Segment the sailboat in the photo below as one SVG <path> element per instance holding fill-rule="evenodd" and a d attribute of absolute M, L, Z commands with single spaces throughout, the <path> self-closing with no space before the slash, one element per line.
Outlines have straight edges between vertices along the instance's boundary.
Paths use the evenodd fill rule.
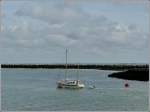
<path fill-rule="evenodd" d="M 85 86 L 79 79 L 79 66 L 78 64 L 77 78 L 76 80 L 71 80 L 67 79 L 67 68 L 68 70 L 67 61 L 67 55 L 68 51 L 66 48 L 66 59 L 65 72 L 65 79 L 57 81 L 57 88 L 63 88 L 74 89 L 78 89 L 86 87 Z"/>

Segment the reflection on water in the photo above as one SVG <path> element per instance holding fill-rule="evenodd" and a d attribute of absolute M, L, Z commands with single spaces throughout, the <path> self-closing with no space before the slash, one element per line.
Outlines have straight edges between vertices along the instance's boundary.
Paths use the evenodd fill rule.
<path fill-rule="evenodd" d="M 1 69 L 2 79 L 2 110 L 15 110 L 42 111 L 47 111 L 52 110 L 50 111 L 61 110 L 73 110 L 77 111 L 79 110 L 86 111 L 90 110 L 113 111 L 127 111 L 125 110 L 134 111 L 144 111 L 148 110 L 148 82 L 132 81 L 128 81 L 131 87 L 127 88 L 124 88 L 124 81 L 120 79 L 110 78 L 106 76 L 114 71 L 91 70 L 80 70 L 80 79 L 85 83 L 86 87 L 83 89 L 78 90 L 58 89 L 56 87 L 56 81 L 60 79 L 64 78 L 64 70 L 60 69 Z M 76 79 L 76 70 L 72 69 L 68 71 L 68 78 L 72 79 Z M 93 89 L 88 88 L 92 85 L 94 85 L 97 87 Z"/>

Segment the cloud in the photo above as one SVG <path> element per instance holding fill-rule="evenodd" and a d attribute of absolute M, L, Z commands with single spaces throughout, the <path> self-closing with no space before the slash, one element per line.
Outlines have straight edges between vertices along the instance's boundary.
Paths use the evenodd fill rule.
<path fill-rule="evenodd" d="M 46 2 L 30 2 L 31 4 L 25 7 L 26 6 L 16 9 L 11 21 L 11 24 L 4 26 L 2 33 L 1 31 L 0 46 L 1 48 L 18 49 L 16 48 L 37 49 L 62 48 L 67 48 L 74 49 L 74 51 L 89 53 L 91 53 L 99 56 L 114 55 L 114 53 L 125 54 L 128 52 L 132 53 L 137 53 L 139 49 L 143 49 L 148 44 L 147 39 L 147 35 L 137 26 L 133 24 L 126 24 L 113 21 L 109 18 L 105 16 L 98 13 L 94 14 L 87 12 L 89 11 L 82 8 L 87 6 L 86 5 L 82 5 L 78 3 L 65 4 L 61 1 L 48 1 Z"/>

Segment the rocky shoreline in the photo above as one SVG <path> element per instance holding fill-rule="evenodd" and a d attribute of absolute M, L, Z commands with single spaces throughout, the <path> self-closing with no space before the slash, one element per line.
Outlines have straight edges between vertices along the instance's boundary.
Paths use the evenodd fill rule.
<path fill-rule="evenodd" d="M 149 81 L 149 69 L 130 69 L 132 70 L 128 70 L 120 72 L 113 73 L 109 75 L 108 76 L 108 77 L 115 78 L 123 79 L 130 80 L 145 81 Z"/>
<path fill-rule="evenodd" d="M 120 71 L 132 69 L 148 69 L 149 67 L 149 65 L 147 64 L 68 64 L 67 67 L 69 69 L 77 69 L 79 65 L 80 70 L 81 69 L 91 69 L 106 70 L 115 70 Z M 62 69 L 66 68 L 66 65 L 64 64 L 1 64 L 1 68 L 39 68 L 54 69 L 58 69 L 56 68 Z"/>
<path fill-rule="evenodd" d="M 147 64 L 78 64 L 80 65 L 76 64 L 68 64 L 67 67 L 67 69 L 78 69 L 78 65 L 80 69 L 89 69 L 106 70 L 110 70 L 119 71 L 114 73 L 108 75 L 108 77 L 124 79 L 130 80 L 147 81 L 149 80 L 149 65 Z M 64 64 L 1 64 L 1 68 L 23 68 L 36 69 L 40 68 L 45 69 L 65 69 L 66 67 L 66 65 Z"/>

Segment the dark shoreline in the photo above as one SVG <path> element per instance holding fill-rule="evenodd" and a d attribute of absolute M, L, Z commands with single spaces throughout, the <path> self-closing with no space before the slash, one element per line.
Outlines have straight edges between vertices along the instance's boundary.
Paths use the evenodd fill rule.
<path fill-rule="evenodd" d="M 77 69 L 79 65 L 80 70 L 81 69 L 89 69 L 106 70 L 110 70 L 119 71 L 115 73 L 113 73 L 108 75 L 108 77 L 115 78 L 125 79 L 130 80 L 145 81 L 149 81 L 149 65 L 147 64 L 78 64 L 80 65 L 76 64 L 68 64 L 67 68 L 70 69 Z M 36 69 L 40 69 L 38 68 L 47 69 L 62 69 L 66 68 L 66 65 L 64 64 L 1 64 L 1 68 L 19 68 Z"/>
<path fill-rule="evenodd" d="M 133 70 L 129 70 L 121 72 L 113 73 L 109 75 L 108 76 L 108 77 L 115 78 L 123 79 L 130 80 L 145 81 L 149 81 L 149 69 L 131 69 Z"/>
<path fill-rule="evenodd" d="M 82 69 L 92 69 L 107 70 L 120 70 L 118 71 L 123 70 L 138 69 L 148 69 L 149 67 L 149 65 L 147 64 L 79 64 L 79 68 Z M 44 68 L 49 69 L 60 68 L 64 69 L 62 68 L 66 68 L 65 64 L 1 64 L 1 68 Z M 67 68 L 70 69 L 76 69 L 78 68 L 78 64 L 68 64 Z"/>

